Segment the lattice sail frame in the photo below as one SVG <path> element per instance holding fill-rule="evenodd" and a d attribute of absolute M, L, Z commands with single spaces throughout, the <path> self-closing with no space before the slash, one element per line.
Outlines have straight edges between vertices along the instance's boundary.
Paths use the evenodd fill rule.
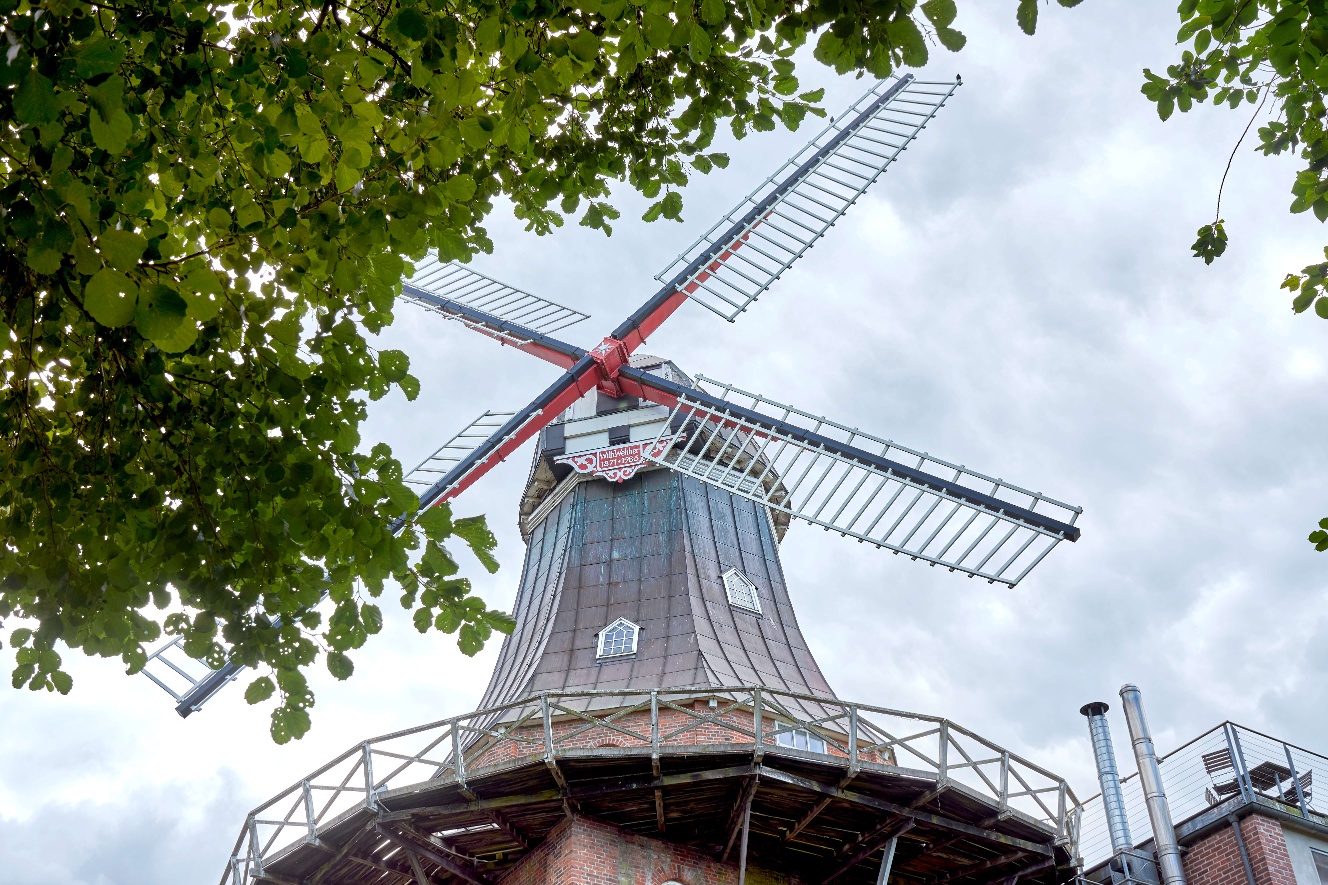
<path fill-rule="evenodd" d="M 416 264 L 414 276 L 403 282 L 402 298 L 446 318 L 459 321 L 471 328 L 514 344 L 528 343 L 526 339 L 517 334 L 508 326 L 501 327 L 484 322 L 485 314 L 543 335 L 551 335 L 587 319 L 589 315 L 501 282 L 455 262 L 441 263 L 433 253 Z"/>
<path fill-rule="evenodd" d="M 919 81 L 908 75 L 896 80 L 880 82 L 859 99 L 655 277 L 660 281 L 670 280 L 675 289 L 732 322 L 821 238 L 911 143 L 957 89 L 962 81 Z"/>
<path fill-rule="evenodd" d="M 415 489 L 421 496 L 443 479 L 467 455 L 489 438 L 514 416 L 515 412 L 502 412 L 486 411 L 446 442 L 403 477 L 403 482 Z"/>
<path fill-rule="evenodd" d="M 790 433 L 763 427 L 710 403 L 681 396 L 666 428 L 684 420 L 696 427 L 687 443 L 646 459 L 745 498 L 813 524 L 917 559 L 1014 587 L 1066 536 L 1063 532 L 1000 509 L 1001 502 L 1073 527 L 1081 509 L 795 408 L 699 375 L 697 387 L 722 401 L 772 418 L 778 423 L 838 442 L 837 451 L 795 438 Z M 917 470 L 995 500 L 994 506 L 981 506 L 909 476 Z M 879 466 L 880 458 L 900 465 L 905 471 Z M 854 457 L 853 449 L 868 457 Z"/>

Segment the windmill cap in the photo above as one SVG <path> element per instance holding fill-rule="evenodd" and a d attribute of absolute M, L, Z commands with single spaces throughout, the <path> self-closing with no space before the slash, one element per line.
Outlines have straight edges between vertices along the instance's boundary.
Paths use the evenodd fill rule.
<path fill-rule="evenodd" d="M 1085 705 L 1080 708 L 1080 714 L 1089 717 L 1103 715 L 1109 710 L 1109 706 L 1106 702 L 1096 701 Z"/>

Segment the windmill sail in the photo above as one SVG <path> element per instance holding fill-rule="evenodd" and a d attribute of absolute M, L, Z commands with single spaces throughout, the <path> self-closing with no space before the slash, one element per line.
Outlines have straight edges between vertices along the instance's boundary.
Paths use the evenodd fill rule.
<path fill-rule="evenodd" d="M 457 321 L 478 332 L 567 368 L 576 362 L 583 351 L 549 337 L 554 333 L 587 319 L 589 315 L 493 279 L 455 262 L 441 263 L 431 254 L 416 265 L 415 277 L 403 282 L 401 298 L 449 319 Z"/>
<path fill-rule="evenodd" d="M 644 378 L 643 391 L 673 402 L 675 411 L 666 427 L 685 421 L 690 430 L 689 442 L 646 459 L 805 521 L 952 570 L 1014 586 L 1062 540 L 1077 540 L 1080 530 L 1073 525 L 1081 509 L 920 452 L 701 376 L 695 389 Z"/>
<path fill-rule="evenodd" d="M 908 147 L 962 82 L 926 82 L 906 75 L 890 83 L 880 82 L 821 132 L 657 276 L 669 292 L 683 293 L 731 322 L 771 286 L 797 259 L 815 244 Z"/>

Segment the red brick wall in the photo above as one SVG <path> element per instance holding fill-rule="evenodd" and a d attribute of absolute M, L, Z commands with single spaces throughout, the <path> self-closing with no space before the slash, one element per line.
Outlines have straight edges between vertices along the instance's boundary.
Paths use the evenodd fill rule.
<path fill-rule="evenodd" d="M 660 743 L 667 745 L 750 744 L 754 727 L 750 711 L 736 710 L 719 715 L 714 721 L 704 722 L 701 718 L 715 713 L 702 701 L 696 701 L 694 716 L 666 707 L 659 710 Z M 578 719 L 555 721 L 551 726 L 555 750 L 607 746 L 630 747 L 650 747 L 651 719 L 648 709 L 622 715 L 612 721 L 616 729 Z M 467 765 L 472 769 L 544 752 L 543 724 L 522 727 L 512 730 L 510 738 L 497 740 L 474 758 L 467 757 Z M 893 764 L 891 755 L 872 751 L 859 753 L 863 761 Z M 828 742 L 827 753 L 844 758 L 847 754 Z M 613 711 L 596 711 L 593 716 L 602 721 L 610 717 Z M 767 733 L 763 737 L 763 744 L 776 745 L 776 739 Z M 767 719 L 765 732 L 771 727 Z"/>
<path fill-rule="evenodd" d="M 599 821 L 578 817 L 559 824 L 542 844 L 501 879 L 502 885 L 661 885 L 672 880 L 687 885 L 736 885 L 738 873 L 737 863 L 723 864 L 692 848 L 625 832 Z M 748 885 L 803 885 L 799 880 L 779 873 L 748 869 Z"/>
<path fill-rule="evenodd" d="M 1246 878 L 1234 832 L 1230 826 L 1224 826 L 1203 839 L 1189 845 L 1183 860 L 1188 885 L 1246 885 Z M 1274 820 L 1255 814 L 1245 817 L 1240 824 L 1256 885 L 1297 885 L 1280 825 Z"/>
<path fill-rule="evenodd" d="M 1280 823 L 1257 814 L 1248 816 L 1240 822 L 1257 885 L 1297 885 Z"/>

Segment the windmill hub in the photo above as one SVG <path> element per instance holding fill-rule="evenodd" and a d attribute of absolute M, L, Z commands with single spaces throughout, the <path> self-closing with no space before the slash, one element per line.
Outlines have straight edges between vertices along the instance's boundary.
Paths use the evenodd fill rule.
<path fill-rule="evenodd" d="M 600 375 L 597 381 L 598 388 L 611 396 L 618 397 L 623 396 L 623 390 L 617 379 L 620 368 L 628 364 L 631 353 L 625 343 L 611 336 L 606 336 L 600 344 L 591 349 L 589 353 L 599 369 Z"/>

